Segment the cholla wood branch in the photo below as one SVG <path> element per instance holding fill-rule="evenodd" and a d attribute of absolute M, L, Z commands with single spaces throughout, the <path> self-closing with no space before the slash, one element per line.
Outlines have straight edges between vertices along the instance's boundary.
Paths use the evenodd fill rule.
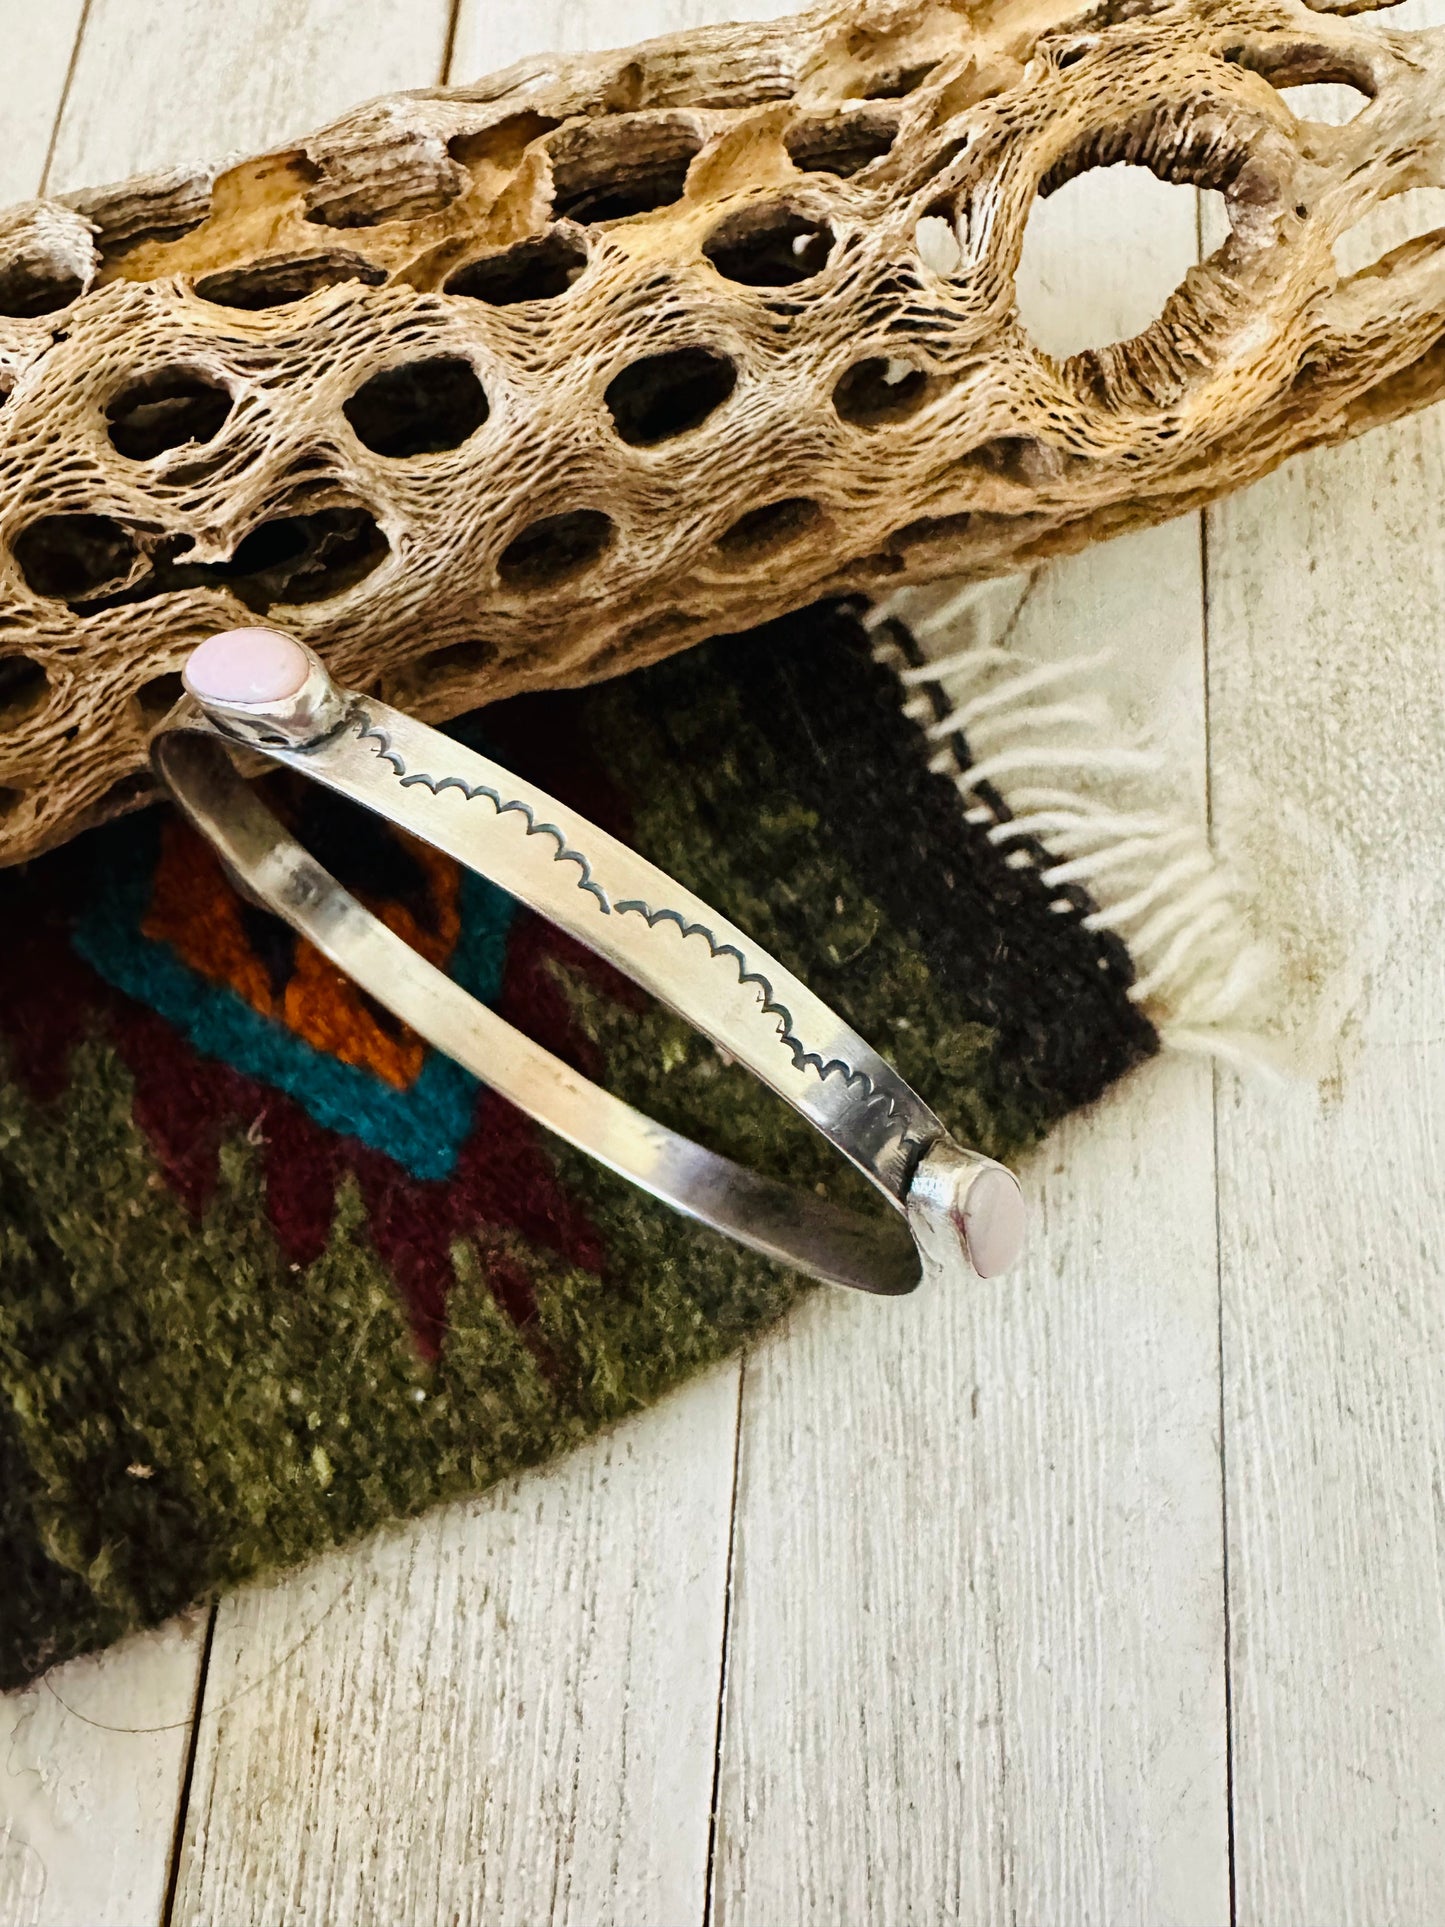
<path fill-rule="evenodd" d="M 876 590 L 947 573 L 991 574 L 1180 512 L 1264 472 L 1294 450 L 1350 433 L 1433 398 L 1445 378 L 1445 235 L 1426 236 L 1345 279 L 1334 244 L 1384 199 L 1442 179 L 1445 35 L 1400 33 L 1282 0 L 1117 0 L 1084 14 L 1056 0 L 961 5 L 875 0 L 773 24 L 698 31 L 609 56 L 530 62 L 471 88 L 388 97 L 291 146 L 218 171 L 150 177 L 0 216 L 0 862 L 19 859 L 143 798 L 147 736 L 178 694 L 177 667 L 198 635 L 260 615 L 320 648 L 339 676 L 435 718 L 516 690 L 601 677 L 837 590 Z M 1137 339 L 1056 362 L 1032 341 L 1015 314 L 1014 275 L 1033 202 L 1083 170 L 1121 160 L 1224 192 L 1232 234 Z M 1342 128 L 1298 119 L 1281 89 L 1314 80 L 1349 84 L 1369 103 Z"/>

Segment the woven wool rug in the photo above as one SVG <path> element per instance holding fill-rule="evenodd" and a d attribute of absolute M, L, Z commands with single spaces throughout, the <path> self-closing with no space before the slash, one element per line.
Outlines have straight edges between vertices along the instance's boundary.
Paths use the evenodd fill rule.
<path fill-rule="evenodd" d="M 795 1278 L 675 1216 L 556 1142 L 399 1026 L 281 926 L 234 895 L 209 851 L 171 812 L 153 809 L 0 879 L 0 1566 L 0 1679 L 8 1686 L 224 1588 L 536 1463 L 640 1407 L 784 1315 L 802 1287 Z M 1038 733 L 1071 710 L 1048 686 L 1062 671 L 1001 669 L 996 648 L 933 669 L 901 621 L 832 604 L 588 691 L 515 700 L 453 727 L 636 846 L 754 934 L 892 1059 L 963 1140 L 1010 1159 L 1159 1048 L 1162 1009 L 1183 1035 L 1238 1001 L 1229 944 L 1199 962 L 1222 922 L 1178 890 L 1162 893 L 1160 833 L 1087 795 Z M 633 1104 L 734 1157 L 842 1197 L 854 1180 L 817 1136 L 695 1033 L 558 932 L 442 857 L 305 787 L 276 782 L 272 794 L 316 853 L 397 930 L 520 1027 Z M 1032 757 L 1017 739 L 1028 715 L 1038 723 Z"/>

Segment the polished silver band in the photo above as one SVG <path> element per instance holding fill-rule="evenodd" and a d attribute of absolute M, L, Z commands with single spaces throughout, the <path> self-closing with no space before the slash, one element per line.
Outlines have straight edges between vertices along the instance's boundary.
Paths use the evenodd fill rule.
<path fill-rule="evenodd" d="M 677 1210 L 746 1245 L 822 1281 L 889 1295 L 911 1291 L 925 1269 L 957 1273 L 961 1258 L 985 1276 L 1006 1268 L 1017 1245 L 1018 1185 L 1004 1167 L 954 1143 L 937 1117 L 882 1058 L 754 941 L 622 843 L 478 753 L 373 699 L 340 691 L 308 650 L 304 682 L 281 701 L 205 698 L 188 675 L 188 696 L 152 745 L 157 769 L 188 818 L 213 845 L 244 892 L 283 919 L 396 1016 L 542 1125 Z M 357 803 L 478 872 L 596 952 L 681 1015 L 786 1100 L 877 1186 L 894 1210 L 876 1219 L 841 1209 L 734 1164 L 649 1119 L 576 1073 L 465 992 L 364 908 L 287 833 L 233 766 L 229 745 L 243 745 Z"/>

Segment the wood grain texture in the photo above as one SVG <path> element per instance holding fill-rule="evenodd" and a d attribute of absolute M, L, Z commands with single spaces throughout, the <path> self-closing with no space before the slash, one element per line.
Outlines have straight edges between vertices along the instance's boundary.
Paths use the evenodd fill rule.
<path fill-rule="evenodd" d="M 549 1470 L 421 1522 L 288 1581 L 223 1601 L 210 1672 L 174 1921 L 178 1927 L 286 1919 L 345 1922 L 347 1927 L 475 1927 L 494 1922 L 670 1927 L 701 1920 L 707 1861 L 737 1403 L 737 1367 L 724 1368 Z"/>
<path fill-rule="evenodd" d="M 174 1922 L 261 1919 L 268 1904 L 353 1923 L 514 1921 L 668 1927 L 703 1918 L 737 1420 L 736 1367 L 727 1369 L 546 1473 L 429 1520 L 352 1558 L 223 1604 L 207 1686 Z M 627 34 L 619 16 L 595 8 L 592 23 L 600 43 Z M 544 45 L 552 23 L 540 8 L 535 25 Z"/>
<path fill-rule="evenodd" d="M 275 0 L 216 9 L 194 4 L 92 0 L 79 48 L 74 46 L 79 5 L 32 8 L 6 21 L 7 61 L 3 81 L 7 136 L 0 169 L 15 194 L 36 191 L 67 81 L 48 185 L 170 163 L 229 144 L 265 140 L 380 88 L 436 79 L 447 25 L 445 0 L 409 10 L 408 20 L 379 2 L 366 10 Z M 161 1918 L 189 1744 L 205 1621 L 194 1619 L 56 1671 L 26 1693 L 0 1702 L 0 1927 L 147 1927 Z M 376 32 L 389 14 L 397 29 L 390 40 Z"/>
<path fill-rule="evenodd" d="M 883 1309 L 828 1298 L 747 1364 L 713 1919 L 722 1927 L 792 1921 L 1101 1923 L 1199 1927 L 1229 1918 L 1211 1082 L 1204 1067 L 1177 1061 L 1155 1068 L 1058 1133 L 1024 1175 L 1033 1208 L 1029 1257 L 1003 1286 L 964 1286 Z M 1181 786 L 1203 811 L 1202 619 L 1197 529 L 1186 524 L 1137 536 L 1044 573 L 1011 639 L 1021 657 L 1050 658 L 1112 640 L 1114 701 L 1123 719 L 1154 717 L 1179 766 Z M 1049 272 L 1067 289 L 1071 269 L 1056 255 Z M 1057 243 L 1082 250 L 1088 225 Z"/>
<path fill-rule="evenodd" d="M 286 138 L 379 92 L 436 84 L 446 46 L 450 0 L 224 0 L 93 0 L 48 183 L 52 193 L 215 157 Z"/>
<path fill-rule="evenodd" d="M 1317 1085 L 1281 1098 L 1225 1087 L 1219 1117 L 1238 1912 L 1246 1927 L 1412 1927 L 1439 1919 L 1445 1879 L 1445 1307 L 1439 1290 L 1445 1233 L 1445 904 L 1440 835 L 1445 813 L 1445 578 L 1440 505 L 1445 496 L 1445 419 L 1436 411 L 1283 473 L 1211 515 L 1210 714 L 1216 816 L 1225 834 L 1250 845 L 1293 962 L 1293 1024 L 1308 1026 L 1321 989 L 1346 1012 L 1345 1038 Z M 1392 204 L 1372 241 L 1397 240 L 1418 211 Z M 1409 26 L 1445 19 L 1445 6 L 1416 2 L 1402 11 Z"/>
<path fill-rule="evenodd" d="M 1144 1077 L 1101 1129 L 1091 1118 L 1070 1123 L 1027 1174 L 1034 1228 L 1032 1257 L 1004 1288 L 956 1287 L 898 1307 L 822 1301 L 747 1366 L 714 1918 L 719 1923 L 1099 1922 L 1198 1927 L 1228 1919 L 1214 1297 L 1207 1076 L 1178 1062 Z M 1152 1209 L 1120 1209 L 1123 1189 Z"/>
<path fill-rule="evenodd" d="M 778 19 L 800 10 L 793 0 L 460 0 L 452 59 L 446 81 L 451 85 L 466 85 L 517 61 L 551 53 L 588 52 L 729 21 Z"/>
<path fill-rule="evenodd" d="M 0 1698 L 0 1922 L 5 1927 L 149 1927 L 161 1919 L 203 1641 L 205 1615 L 200 1614 L 96 1656 L 61 1666 L 25 1691 Z"/>
<path fill-rule="evenodd" d="M 203 1622 L 191 1620 L 125 1643 L 106 1655 L 60 1667 L 27 1691 L 0 1698 L 0 1923 L 5 1927 L 135 1927 L 160 1920 L 202 1648 Z M 0 194 L 31 194 L 39 187 L 70 72 L 82 10 L 79 0 L 59 0 L 55 5 L 14 9 L 4 22 L 5 66 L 0 81 L 6 139 L 0 145 Z"/>
<path fill-rule="evenodd" d="M 8 10 L 4 23 L 5 51 L 5 139 L 0 145 L 0 201 L 17 200 L 37 193 L 42 188 L 61 101 L 83 9 L 83 0 L 56 0 L 54 5 Z"/>

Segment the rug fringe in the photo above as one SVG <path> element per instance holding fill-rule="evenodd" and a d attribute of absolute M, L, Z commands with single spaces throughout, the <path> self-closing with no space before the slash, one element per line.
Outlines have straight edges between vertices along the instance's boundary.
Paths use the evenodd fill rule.
<path fill-rule="evenodd" d="M 1112 931 L 1126 944 L 1138 972 L 1131 992 L 1170 1050 L 1204 1054 L 1234 1068 L 1283 1073 L 1290 1057 L 1267 1033 L 1279 966 L 1274 951 L 1252 934 L 1231 875 L 1170 779 L 1171 759 L 1148 744 L 1122 742 L 1109 704 L 1090 680 L 1113 659 L 1106 649 L 1054 662 L 1033 662 L 1005 646 L 1030 592 L 1031 575 L 964 586 L 930 608 L 916 591 L 900 591 L 864 615 L 877 659 L 895 670 L 905 691 L 903 708 L 935 745 L 929 766 L 950 776 L 961 793 L 967 818 L 1008 850 L 1012 867 L 1036 869 L 1057 913 L 1081 915 L 1086 928 Z"/>

